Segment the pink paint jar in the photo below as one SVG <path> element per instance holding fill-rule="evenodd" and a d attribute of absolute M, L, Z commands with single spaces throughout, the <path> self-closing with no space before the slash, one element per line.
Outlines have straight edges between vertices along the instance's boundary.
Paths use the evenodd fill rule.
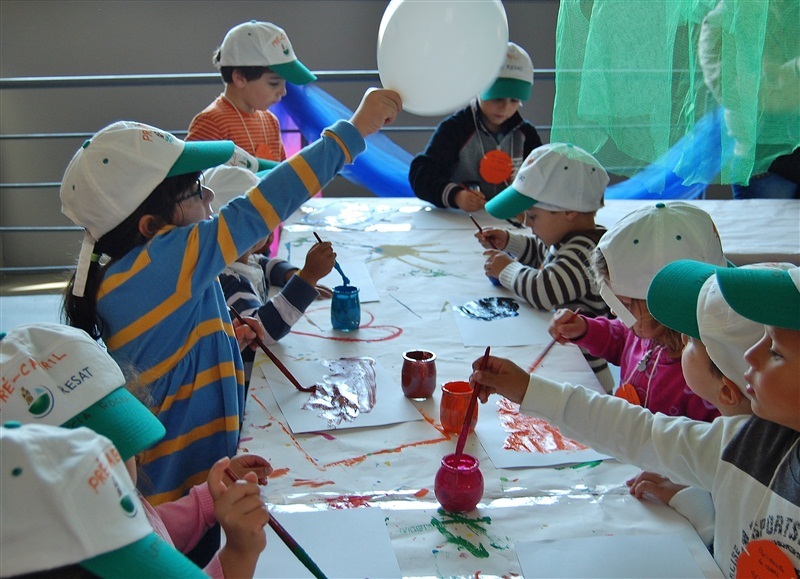
<path fill-rule="evenodd" d="M 442 392 L 440 406 L 440 421 L 444 431 L 450 434 L 459 435 L 463 426 L 473 391 L 468 382 L 464 381 L 454 381 L 445 383 L 442 387 Z M 478 405 L 476 404 L 470 421 L 469 432 L 473 432 L 477 423 L 478 415 Z"/>
<path fill-rule="evenodd" d="M 484 490 L 484 480 L 479 467 L 480 463 L 475 457 L 463 453 L 459 455 L 451 454 L 447 455 L 442 459 L 440 467 L 435 476 L 434 487 L 435 496 L 444 510 L 452 512 L 466 512 L 474 509 L 482 498 Z"/>
<path fill-rule="evenodd" d="M 417 399 L 426 399 L 432 395 L 436 386 L 436 369 L 435 362 L 436 356 L 433 352 L 421 350 L 412 350 L 403 353 L 403 361 L 401 373 L 401 384 L 404 395 L 408 398 Z"/>

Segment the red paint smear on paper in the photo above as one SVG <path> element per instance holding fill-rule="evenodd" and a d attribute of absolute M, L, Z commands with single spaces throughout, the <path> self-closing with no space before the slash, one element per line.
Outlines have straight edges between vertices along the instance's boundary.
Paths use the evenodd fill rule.
<path fill-rule="evenodd" d="M 298 487 L 299 486 L 306 486 L 314 488 L 317 488 L 331 484 L 335 484 L 334 481 L 329 480 L 325 481 L 314 481 L 307 479 L 296 479 L 292 486 Z"/>
<path fill-rule="evenodd" d="M 367 322 L 360 325 L 358 331 L 362 332 L 366 330 L 377 330 L 389 332 L 385 336 L 374 338 L 347 337 L 343 336 L 328 334 L 318 334 L 311 332 L 304 332 L 296 330 L 291 330 L 292 334 L 307 336 L 336 341 L 349 342 L 357 342 L 370 343 L 386 341 L 394 339 L 402 335 L 404 329 L 391 325 L 372 325 L 375 319 L 374 315 L 370 312 L 362 310 L 362 314 L 365 314 L 369 318 Z M 311 310 L 306 310 L 307 313 L 320 310 L 325 308 L 316 308 Z"/>
<path fill-rule="evenodd" d="M 274 469 L 270 474 L 268 478 L 279 478 L 288 474 L 290 469 L 288 468 L 282 468 L 278 469 Z"/>
<path fill-rule="evenodd" d="M 413 494 L 417 498 L 421 498 L 426 496 L 430 493 L 429 489 L 421 489 Z"/>
<path fill-rule="evenodd" d="M 361 463 L 371 456 L 400 452 L 405 448 L 410 448 L 428 445 L 437 444 L 446 440 L 446 438 L 439 438 L 434 439 L 404 444 L 394 448 L 386 449 L 372 453 L 370 453 L 356 457 L 345 459 L 324 465 L 325 469 L 332 466 L 353 466 Z"/>
<path fill-rule="evenodd" d="M 573 440 L 563 436 L 558 429 L 543 420 L 524 415 L 519 413 L 519 405 L 502 398 L 498 403 L 498 414 L 503 430 L 510 433 L 504 442 L 503 449 L 524 452 L 550 453 L 557 451 L 568 451 L 585 450 L 587 447 Z"/>
<path fill-rule="evenodd" d="M 255 393 L 251 393 L 252 399 L 256 401 L 263 410 L 269 414 L 272 420 L 278 423 L 285 434 L 291 439 L 292 443 L 298 451 L 302 453 L 306 460 L 316 467 L 318 466 L 315 460 L 309 455 L 305 451 L 291 432 L 286 425 L 276 419 L 269 411 L 266 406 L 258 397 Z"/>
<path fill-rule="evenodd" d="M 336 440 L 336 438 L 330 434 L 326 432 L 313 432 L 315 433 L 311 433 L 322 437 L 327 440 Z"/>
<path fill-rule="evenodd" d="M 325 501 L 330 508 L 335 509 L 341 509 L 365 507 L 369 507 L 368 501 L 370 497 L 354 495 L 352 496 L 342 496 L 330 499 L 325 499 Z"/>

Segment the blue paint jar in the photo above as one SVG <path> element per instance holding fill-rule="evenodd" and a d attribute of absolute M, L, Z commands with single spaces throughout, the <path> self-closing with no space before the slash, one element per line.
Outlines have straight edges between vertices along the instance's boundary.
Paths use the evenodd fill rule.
<path fill-rule="evenodd" d="M 357 330 L 359 328 L 361 315 L 360 309 L 359 290 L 356 286 L 342 285 L 334 288 L 331 300 L 331 323 L 334 330 L 347 331 Z"/>
<path fill-rule="evenodd" d="M 499 287 L 501 284 L 498 278 L 491 276 L 487 276 L 487 277 L 492 285 L 497 286 Z"/>

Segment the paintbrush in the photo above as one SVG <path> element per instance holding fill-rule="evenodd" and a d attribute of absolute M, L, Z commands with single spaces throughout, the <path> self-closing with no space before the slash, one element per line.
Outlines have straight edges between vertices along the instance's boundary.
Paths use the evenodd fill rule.
<path fill-rule="evenodd" d="M 342 278 L 343 282 L 345 286 L 350 286 L 350 281 L 348 277 L 344 273 L 341 267 L 338 262 L 339 261 L 334 260 L 334 267 Z M 322 240 L 318 234 L 314 231 L 314 235 L 318 242 L 322 244 Z"/>
<path fill-rule="evenodd" d="M 479 232 L 483 234 L 483 230 L 479 223 L 478 223 L 470 213 L 469 217 L 476 226 Z M 492 248 L 496 250 L 498 249 L 495 244 L 491 239 L 487 239 L 487 241 Z"/>
<path fill-rule="evenodd" d="M 318 579 L 327 579 L 324 574 L 304 550 L 282 525 L 281 526 L 270 512 L 270 518 L 268 524 L 283 542 L 304 566 Z M 239 480 L 236 474 L 227 466 L 224 471 L 227 476 L 234 482 Z"/>
<path fill-rule="evenodd" d="M 316 387 L 303 387 L 300 383 L 274 353 L 270 351 L 270 350 L 256 334 L 254 340 L 259 347 L 270 359 L 289 381 L 301 392 L 314 392 Z M 233 307 L 229 306 L 229 310 L 233 316 L 243 324 L 248 325 L 239 313 Z"/>
<path fill-rule="evenodd" d="M 480 386 L 476 385 L 473 390 L 467 410 L 462 428 L 457 441 L 455 453 L 456 456 L 462 454 L 469 431 L 472 416 L 476 407 Z M 487 345 L 479 370 L 481 371 L 485 370 L 490 352 L 490 347 Z"/>
<path fill-rule="evenodd" d="M 542 362 L 545 357 L 557 342 L 557 341 L 554 337 L 545 347 L 540 353 L 528 369 L 528 373 L 534 372 Z M 577 308 L 572 314 L 570 321 L 574 320 L 580 312 L 582 308 Z"/>

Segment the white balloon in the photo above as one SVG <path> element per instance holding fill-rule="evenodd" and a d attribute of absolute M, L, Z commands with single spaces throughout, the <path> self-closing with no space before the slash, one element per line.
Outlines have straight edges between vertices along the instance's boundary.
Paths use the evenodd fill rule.
<path fill-rule="evenodd" d="M 391 0 L 385 11 L 379 28 L 377 58 L 381 82 L 384 87 L 397 91 L 403 99 L 403 110 L 422 116 L 433 116 L 451 113 L 464 106 L 494 82 L 504 63 L 508 40 L 508 22 L 501 0 Z"/>

